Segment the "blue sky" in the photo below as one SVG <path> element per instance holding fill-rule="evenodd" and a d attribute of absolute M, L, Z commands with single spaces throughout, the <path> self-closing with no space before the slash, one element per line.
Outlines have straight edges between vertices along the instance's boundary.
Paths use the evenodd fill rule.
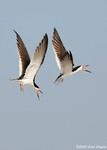
<path fill-rule="evenodd" d="M 75 145 L 103 145 L 107 146 L 107 116 L 106 118 L 107 110 L 107 71 L 106 67 L 107 61 L 107 0 L 66 0 L 61 1 L 53 0 L 55 1 L 47 0 L 43 1 L 39 0 L 34 1 L 32 0 L 28 1 L 22 0 L 17 1 L 9 0 L 11 1 L 1 0 L 0 5 L 0 40 L 1 38 L 0 47 L 1 50 L 0 65 L 1 70 L 0 77 L 0 149 L 5 150 L 27 150 L 31 149 L 46 150 L 66 150 L 77 149 Z M 36 78 L 37 83 L 43 92 L 44 94 L 40 96 L 41 100 L 39 102 L 34 90 L 29 86 L 25 86 L 25 92 L 20 92 L 18 84 L 9 81 L 9 77 L 18 77 L 18 61 L 16 39 L 13 29 L 15 29 L 21 36 L 28 50 L 31 58 L 36 47 L 41 40 L 44 34 L 47 33 L 49 38 L 49 44 L 45 60 Z M 55 26 L 58 31 L 60 36 L 67 50 L 71 50 L 74 58 L 75 65 L 88 64 L 90 65 L 89 69 L 93 72 L 90 74 L 83 72 L 79 72 L 76 74 L 65 79 L 63 83 L 58 86 L 54 85 L 54 81 L 59 74 L 59 70 L 56 64 L 52 47 L 52 41 L 53 29 Z"/>

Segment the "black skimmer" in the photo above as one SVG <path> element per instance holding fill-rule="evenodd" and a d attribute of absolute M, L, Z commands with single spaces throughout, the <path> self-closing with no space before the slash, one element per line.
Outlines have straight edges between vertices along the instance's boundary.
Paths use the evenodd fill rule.
<path fill-rule="evenodd" d="M 34 54 L 30 62 L 30 58 L 27 50 L 23 41 L 18 33 L 14 30 L 15 34 L 16 32 L 17 42 L 18 51 L 19 61 L 19 77 L 15 79 L 10 79 L 17 82 L 20 84 L 20 90 L 23 91 L 24 91 L 24 85 L 27 84 L 32 86 L 36 91 L 36 93 L 39 99 L 39 92 L 43 93 L 42 92 L 39 87 L 35 82 L 35 78 L 39 69 L 44 61 L 45 55 L 47 50 L 48 44 L 48 36 L 46 33 L 43 38 L 37 47 L 34 52 Z"/>
<path fill-rule="evenodd" d="M 87 70 L 86 67 L 90 65 L 81 65 L 74 67 L 73 57 L 71 51 L 67 51 L 64 46 L 62 41 L 56 29 L 54 28 L 52 43 L 52 44 L 54 51 L 57 64 L 60 70 L 60 74 L 55 81 L 56 82 L 61 82 L 63 81 L 65 77 L 72 75 L 72 74 L 77 72 L 81 70 L 84 71 L 91 73 L 91 71 Z"/>

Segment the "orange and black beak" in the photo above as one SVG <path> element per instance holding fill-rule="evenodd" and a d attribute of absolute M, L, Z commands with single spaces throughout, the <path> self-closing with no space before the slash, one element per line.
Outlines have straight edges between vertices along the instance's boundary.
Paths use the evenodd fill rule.
<path fill-rule="evenodd" d="M 92 73 L 92 72 L 86 69 L 84 71 L 91 73 Z M 85 67 L 88 67 L 90 65 L 85 65 Z"/>
<path fill-rule="evenodd" d="M 39 89 L 37 89 L 36 92 L 38 98 L 40 101 L 39 92 L 43 94 L 43 92 Z"/>

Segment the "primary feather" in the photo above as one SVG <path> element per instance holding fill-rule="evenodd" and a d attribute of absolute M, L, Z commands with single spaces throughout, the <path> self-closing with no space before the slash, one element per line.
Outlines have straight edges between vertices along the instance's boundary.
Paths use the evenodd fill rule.
<path fill-rule="evenodd" d="M 14 30 L 15 34 L 16 32 L 17 42 L 18 51 L 19 61 L 19 77 L 20 79 L 23 75 L 24 76 L 26 69 L 28 66 L 30 62 L 30 58 L 26 47 L 22 39 L 18 33 Z"/>
<path fill-rule="evenodd" d="M 73 61 L 73 57 L 71 52 L 66 50 L 57 31 L 54 27 L 53 38 L 52 43 L 53 45 L 55 56 L 57 64 L 60 70 L 61 74 L 66 74 L 67 72 L 71 72 L 73 68 L 74 64 Z"/>

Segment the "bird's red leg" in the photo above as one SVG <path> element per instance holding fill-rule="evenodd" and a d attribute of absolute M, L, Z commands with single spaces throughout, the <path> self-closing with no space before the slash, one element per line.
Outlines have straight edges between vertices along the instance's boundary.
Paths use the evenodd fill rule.
<path fill-rule="evenodd" d="M 20 84 L 20 91 L 24 91 L 24 85 L 22 84 Z"/>

